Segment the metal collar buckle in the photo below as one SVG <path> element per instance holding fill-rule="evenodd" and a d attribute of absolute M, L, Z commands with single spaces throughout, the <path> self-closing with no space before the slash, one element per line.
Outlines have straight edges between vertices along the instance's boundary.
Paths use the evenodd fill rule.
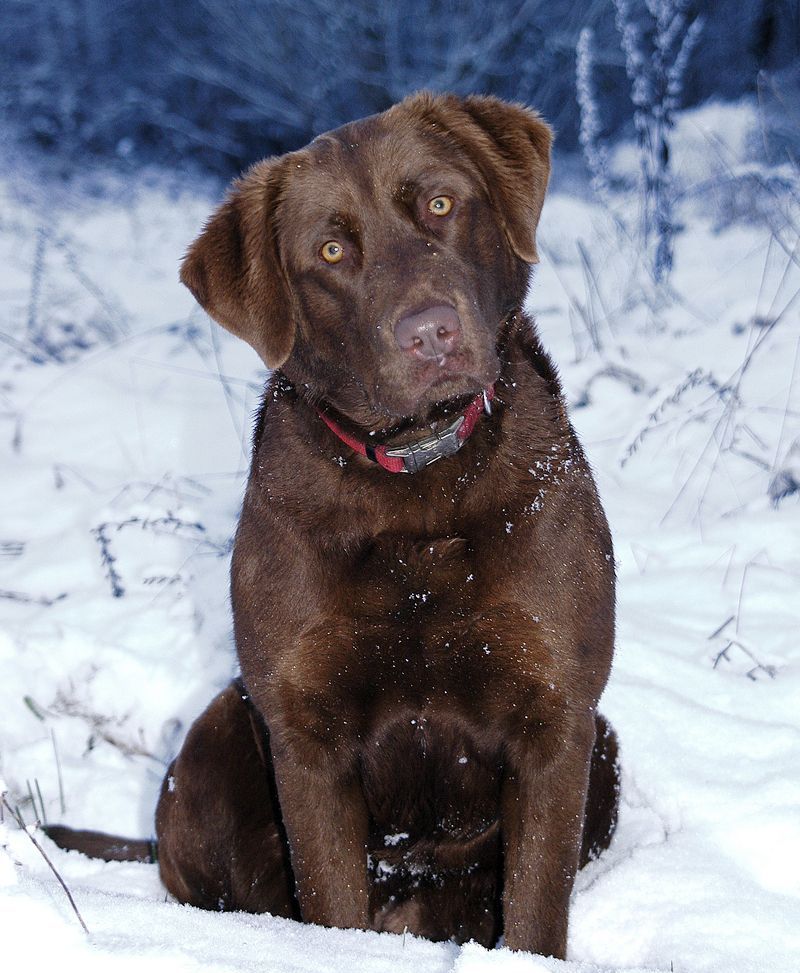
<path fill-rule="evenodd" d="M 386 450 L 386 456 L 401 458 L 405 466 L 404 472 L 409 473 L 417 472 L 442 458 L 455 454 L 461 447 L 465 440 L 458 437 L 458 433 L 466 418 L 462 415 L 440 433 L 435 432 L 431 435 L 408 445 Z"/>

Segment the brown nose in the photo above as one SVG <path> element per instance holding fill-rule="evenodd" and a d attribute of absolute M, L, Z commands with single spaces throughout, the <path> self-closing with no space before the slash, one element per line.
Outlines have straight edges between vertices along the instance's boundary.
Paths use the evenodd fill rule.
<path fill-rule="evenodd" d="M 444 305 L 430 307 L 414 314 L 403 317 L 395 327 L 395 338 L 398 345 L 403 351 L 423 359 L 437 359 L 442 360 L 456 350 L 460 341 L 461 327 L 459 316 L 453 307 Z"/>

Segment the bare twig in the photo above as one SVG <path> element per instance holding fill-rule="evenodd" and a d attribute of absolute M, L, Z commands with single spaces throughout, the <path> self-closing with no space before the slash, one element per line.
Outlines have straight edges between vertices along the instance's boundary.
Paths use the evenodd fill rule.
<path fill-rule="evenodd" d="M 23 701 L 27 707 L 38 720 L 44 721 L 46 717 L 36 702 L 29 696 L 27 695 L 23 697 Z"/>
<path fill-rule="evenodd" d="M 97 283 L 92 280 L 81 267 L 74 248 L 66 237 L 62 236 L 54 243 L 64 254 L 67 265 L 76 279 L 95 300 L 108 317 L 108 324 L 104 326 L 98 323 L 94 325 L 94 330 L 100 334 L 105 340 L 110 341 L 120 335 L 125 335 L 129 328 L 128 316 L 113 299 L 108 297 Z"/>
<path fill-rule="evenodd" d="M 66 813 L 66 809 L 64 793 L 63 779 L 60 758 L 54 729 L 51 727 L 51 737 L 56 767 L 59 792 L 60 809 L 62 815 Z"/>
<path fill-rule="evenodd" d="M 627 367 L 612 362 L 601 368 L 588 379 L 582 392 L 573 404 L 576 409 L 587 406 L 591 400 L 590 394 L 593 385 L 599 378 L 607 378 L 618 381 L 628 388 L 633 394 L 638 395 L 646 390 L 646 381 L 641 374 Z"/>
<path fill-rule="evenodd" d="M 748 561 L 743 570 L 739 591 L 737 603 L 736 620 L 735 630 L 738 635 L 739 632 L 743 598 L 749 572 L 753 568 L 757 566 L 757 559 L 766 553 L 766 549 L 762 549 L 757 553 Z"/>
<path fill-rule="evenodd" d="M 122 597 L 125 592 L 121 577 L 115 566 L 116 558 L 111 550 L 111 546 L 106 529 L 108 525 L 104 523 L 99 525 L 91 530 L 100 548 L 101 561 L 104 567 L 110 584 L 113 597 L 118 598 Z"/>
<path fill-rule="evenodd" d="M 42 823 L 33 792 L 30 781 L 26 779 L 26 784 L 28 792 L 28 798 L 34 815 L 35 821 L 37 826 L 41 826 Z"/>
<path fill-rule="evenodd" d="M 67 593 L 65 592 L 53 597 L 29 595 L 25 593 L 0 589 L 0 600 L 6 600 L 18 602 L 24 604 L 34 604 L 46 607 L 49 607 L 53 605 L 67 597 Z"/>
<path fill-rule="evenodd" d="M 716 669 L 721 659 L 727 661 L 731 661 L 728 653 L 733 644 L 732 642 L 728 642 L 723 649 L 718 652 L 714 658 L 712 668 Z"/>
<path fill-rule="evenodd" d="M 755 653 L 739 640 L 732 639 L 718 652 L 714 658 L 712 668 L 716 669 L 719 662 L 722 658 L 729 663 L 731 660 L 729 654 L 730 649 L 735 647 L 747 656 L 755 665 L 744 674 L 752 681 L 757 681 L 757 672 L 763 672 L 771 679 L 775 679 L 777 672 L 776 667 L 769 664 L 762 663 L 755 654 Z"/>
<path fill-rule="evenodd" d="M 25 542 L 21 541 L 0 541 L 0 557 L 18 557 L 23 554 L 25 547 Z"/>
<path fill-rule="evenodd" d="M 708 637 L 709 641 L 717 636 L 735 619 L 735 615 L 731 615 L 712 633 Z"/>
<path fill-rule="evenodd" d="M 24 832 L 47 864 L 63 889 L 73 910 L 85 933 L 90 936 L 89 930 L 85 923 L 70 891 L 64 880 L 44 850 L 34 836 L 26 826 L 18 808 L 14 809 L 8 802 L 5 794 L 2 794 L 2 803 L 19 826 L 20 830 Z"/>
<path fill-rule="evenodd" d="M 215 362 L 216 373 L 225 397 L 226 406 L 240 445 L 242 458 L 246 464 L 249 460 L 249 453 L 245 440 L 245 429 L 247 424 L 242 421 L 242 409 L 236 407 L 241 404 L 236 402 L 229 379 L 223 374 L 218 334 L 216 325 L 209 321 L 211 343 Z"/>
<path fill-rule="evenodd" d="M 38 778 L 34 778 L 34 782 L 37 796 L 38 796 L 41 814 L 41 819 L 42 823 L 47 824 L 47 816 L 45 807 L 39 783 Z"/>
<path fill-rule="evenodd" d="M 132 742 L 116 732 L 115 727 L 124 728 L 129 716 L 111 717 L 93 711 L 76 699 L 59 690 L 50 709 L 51 713 L 80 719 L 87 723 L 91 730 L 87 751 L 92 750 L 97 740 L 101 740 L 118 750 L 126 756 L 143 756 L 161 765 L 164 762 L 149 750 L 140 730 L 140 739 L 138 743 Z"/>
<path fill-rule="evenodd" d="M 729 386 L 721 385 L 711 373 L 698 368 L 688 374 L 656 407 L 650 414 L 646 422 L 626 448 L 619 462 L 620 466 L 624 467 L 640 448 L 643 442 L 655 426 L 659 425 L 669 408 L 678 404 L 687 392 L 701 386 L 706 385 L 711 388 L 712 392 L 721 398 L 729 391 Z"/>

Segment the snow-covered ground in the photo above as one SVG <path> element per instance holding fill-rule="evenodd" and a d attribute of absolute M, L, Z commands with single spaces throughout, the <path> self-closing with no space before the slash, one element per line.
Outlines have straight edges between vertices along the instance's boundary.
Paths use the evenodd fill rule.
<path fill-rule="evenodd" d="M 545 340 L 559 362 L 576 424 L 594 465 L 615 538 L 619 580 L 619 635 L 614 668 L 603 704 L 622 741 L 623 797 L 618 831 L 610 850 L 578 877 L 571 915 L 569 963 L 401 937 L 306 927 L 275 918 L 205 913 L 167 901 L 153 865 L 103 863 L 61 851 L 32 830 L 67 884 L 90 932 L 87 939 L 50 869 L 7 812 L 0 828 L 0 938 L 4 960 L 30 972 L 79 964 L 84 970 L 343 971 L 675 971 L 679 973 L 797 973 L 800 957 L 800 495 L 790 489 L 800 481 L 800 218 L 779 187 L 797 173 L 781 173 L 759 190 L 760 173 L 748 160 L 744 134 L 756 122 L 748 108 L 708 108 L 683 116 L 674 156 L 683 193 L 672 294 L 655 294 L 631 240 L 596 205 L 558 191 L 549 198 L 541 223 L 542 254 L 529 301 Z M 177 282 L 178 259 L 214 203 L 206 193 L 143 182 L 123 191 L 53 203 L 62 196 L 7 176 L 0 183 L 0 785 L 31 826 L 37 818 L 132 835 L 149 835 L 160 777 L 190 722 L 235 670 L 226 591 L 230 542 L 243 489 L 251 421 L 265 376 L 251 350 L 209 323 Z M 620 150 L 612 161 L 624 177 L 632 153 Z"/>

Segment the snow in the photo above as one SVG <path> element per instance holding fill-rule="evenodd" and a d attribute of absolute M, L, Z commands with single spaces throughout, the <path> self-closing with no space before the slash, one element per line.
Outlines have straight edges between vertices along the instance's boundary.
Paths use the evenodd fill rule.
<path fill-rule="evenodd" d="M 670 299 L 651 290 L 638 249 L 592 202 L 561 194 L 548 199 L 541 222 L 542 255 L 529 300 L 542 334 L 560 366 L 573 418 L 592 462 L 614 534 L 619 581 L 618 653 L 602 706 L 622 739 L 623 791 L 619 828 L 609 851 L 579 874 L 571 912 L 569 962 L 383 934 L 319 929 L 269 917 L 206 913 L 167 901 L 153 865 L 96 862 L 55 848 L 40 832 L 33 831 L 67 884 L 91 933 L 87 939 L 47 864 L 6 812 L 0 831 L 0 928 L 4 957 L 36 972 L 65 964 L 108 973 L 137 969 L 240 971 L 495 971 L 502 973 L 653 971 L 794 973 L 800 965 L 800 509 L 797 491 L 773 505 L 768 491 L 778 472 L 796 473 L 800 431 L 800 277 L 796 211 L 784 200 L 750 220 L 728 220 L 708 198 L 684 193 Z M 0 181 L 0 332 L 20 342 L 28 325 L 62 341 L 64 361 L 33 364 L 5 341 L 0 362 L 0 787 L 32 826 L 41 791 L 47 820 L 138 836 L 149 836 L 160 778 L 191 721 L 235 670 L 227 595 L 229 552 L 246 473 L 250 427 L 265 374 L 249 348 L 208 323 L 176 281 L 177 262 L 214 203 L 207 194 L 146 182 L 107 197 L 52 202 L 9 175 Z M 682 117 L 676 156 L 692 160 L 683 179 L 707 179 L 717 165 L 697 133 L 717 130 L 735 164 L 743 163 L 752 111 L 709 106 Z M 69 350 L 75 328 L 91 347 Z"/>

